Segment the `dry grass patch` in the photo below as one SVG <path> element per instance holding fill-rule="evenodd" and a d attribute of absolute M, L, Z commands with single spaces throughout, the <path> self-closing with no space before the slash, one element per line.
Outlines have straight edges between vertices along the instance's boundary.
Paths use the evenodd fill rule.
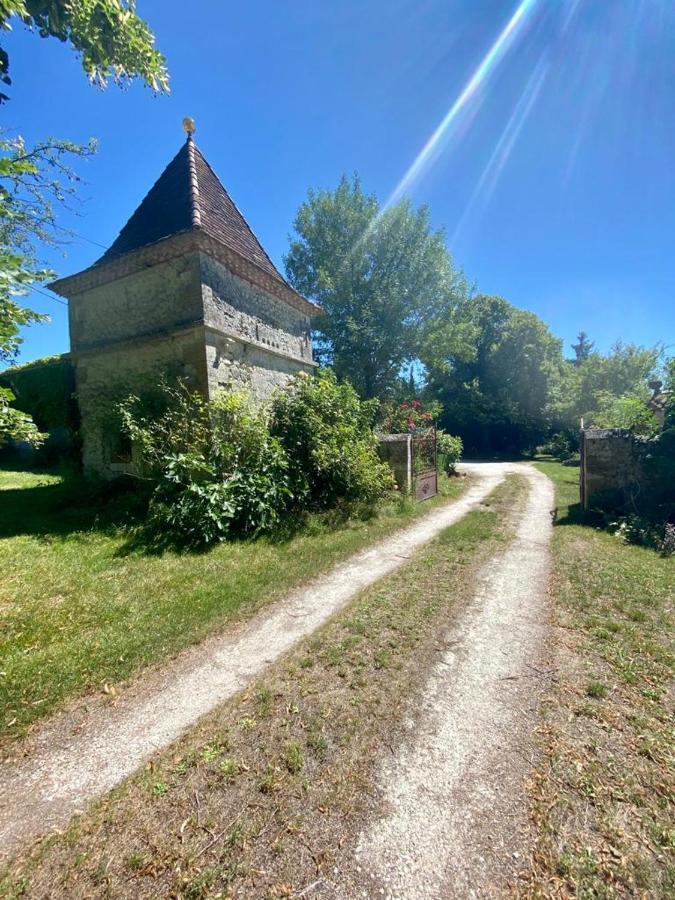
<path fill-rule="evenodd" d="M 653 550 L 624 544 L 618 538 L 585 523 L 577 507 L 578 471 L 550 463 L 539 467 L 557 483 L 558 512 L 553 541 L 554 564 L 555 630 L 552 649 L 556 673 L 553 689 L 546 702 L 541 738 L 547 760 L 532 784 L 532 814 L 539 830 L 539 840 L 526 884 L 521 889 L 527 896 L 624 897 L 672 897 L 675 893 L 675 829 L 674 825 L 675 773 L 673 762 L 673 602 L 675 598 L 675 560 L 660 558 Z"/>
<path fill-rule="evenodd" d="M 410 698 L 422 687 L 452 620 L 472 593 L 476 569 L 510 537 L 505 513 L 528 490 L 524 478 L 510 477 L 492 496 L 489 507 L 478 509 L 444 532 L 404 567 L 359 595 L 346 609 L 269 670 L 267 677 L 203 720 L 202 724 L 96 806 L 62 836 L 44 840 L 32 853 L 15 861 L 2 883 L 7 895 L 89 897 L 288 897 L 327 891 L 339 865 L 341 889 L 348 883 L 352 848 L 364 817 L 380 809 L 373 781 L 378 756 L 397 741 Z"/>

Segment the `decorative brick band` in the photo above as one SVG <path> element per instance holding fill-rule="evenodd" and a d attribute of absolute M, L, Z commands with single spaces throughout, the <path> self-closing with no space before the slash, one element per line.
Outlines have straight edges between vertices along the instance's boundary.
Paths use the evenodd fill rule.
<path fill-rule="evenodd" d="M 58 280 L 49 285 L 54 292 L 67 298 L 132 274 L 140 270 L 191 252 L 200 251 L 211 256 L 224 265 L 233 273 L 309 316 L 317 316 L 321 311 L 320 307 L 300 295 L 285 282 L 270 275 L 223 243 L 196 227 L 161 240 L 106 262 L 100 263 L 73 275 Z"/>

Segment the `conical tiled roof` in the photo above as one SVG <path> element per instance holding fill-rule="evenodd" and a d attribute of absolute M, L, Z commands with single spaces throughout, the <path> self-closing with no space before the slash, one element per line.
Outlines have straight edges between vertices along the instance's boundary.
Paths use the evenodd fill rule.
<path fill-rule="evenodd" d="M 176 234 L 192 230 L 200 230 L 224 244 L 263 271 L 286 284 L 246 221 L 190 136 L 163 172 L 121 231 L 118 237 L 96 264 L 106 263 L 130 252 Z"/>

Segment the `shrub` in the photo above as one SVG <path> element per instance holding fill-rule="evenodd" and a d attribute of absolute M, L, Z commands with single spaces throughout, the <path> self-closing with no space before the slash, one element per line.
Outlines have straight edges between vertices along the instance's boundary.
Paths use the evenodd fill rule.
<path fill-rule="evenodd" d="M 658 550 L 665 556 L 675 555 L 675 525 L 667 523 L 663 524 L 637 514 L 629 514 L 609 523 L 610 528 L 616 536 L 627 543 L 649 547 Z"/>
<path fill-rule="evenodd" d="M 442 411 L 440 403 L 433 401 L 425 405 L 418 398 L 398 404 L 388 403 L 383 404 L 381 414 L 383 418 L 379 427 L 383 434 L 397 434 L 415 431 L 421 429 L 429 429 Z"/>
<path fill-rule="evenodd" d="M 652 411 L 647 407 L 644 397 L 632 395 L 626 395 L 616 398 L 604 392 L 598 396 L 599 410 L 592 415 L 593 426 L 601 428 L 616 428 L 629 429 L 635 434 L 651 437 L 657 434 L 659 430 L 658 422 Z"/>
<path fill-rule="evenodd" d="M 14 398 L 14 394 L 9 389 L 0 387 L 0 448 L 11 441 L 24 442 L 34 446 L 39 446 L 43 441 L 45 437 L 39 430 L 29 415 L 14 408 L 10 405 Z"/>
<path fill-rule="evenodd" d="M 561 431 L 553 434 L 545 444 L 538 448 L 539 452 L 543 454 L 548 455 L 559 461 L 564 462 L 575 457 L 579 449 L 579 439 L 578 434 L 567 431 Z"/>
<path fill-rule="evenodd" d="M 361 401 L 353 387 L 347 383 L 339 383 L 331 369 L 322 369 L 312 378 L 302 373 L 292 380 L 286 388 L 276 394 L 272 405 L 271 432 L 280 442 L 288 456 L 290 480 L 296 503 L 321 508 L 333 507 L 338 501 L 375 503 L 393 487 L 393 476 L 388 466 L 379 459 L 377 452 L 377 440 L 371 427 L 378 407 L 377 401 Z"/>
<path fill-rule="evenodd" d="M 440 465 L 447 475 L 451 475 L 455 473 L 457 464 L 461 458 L 463 447 L 462 438 L 448 434 L 439 429 L 437 432 L 437 451 Z"/>
<path fill-rule="evenodd" d="M 0 373 L 0 387 L 9 388 L 15 396 L 11 406 L 30 416 L 41 432 L 50 432 L 57 429 L 77 430 L 78 425 L 77 407 L 74 396 L 75 388 L 74 369 L 70 359 L 64 356 L 55 356 L 37 360 L 26 364 L 14 366 Z"/>
<path fill-rule="evenodd" d="M 121 407 L 124 425 L 140 458 L 140 472 L 156 483 L 149 508 L 148 524 L 155 533 L 171 535 L 192 546 L 207 545 L 234 535 L 248 535 L 271 530 L 279 521 L 290 499 L 287 457 L 278 440 L 270 435 L 264 415 L 243 394 L 224 394 L 209 402 L 182 384 L 174 388 L 165 385 L 166 407 L 161 414 L 153 416 L 145 413 L 140 399 L 131 396 Z"/>

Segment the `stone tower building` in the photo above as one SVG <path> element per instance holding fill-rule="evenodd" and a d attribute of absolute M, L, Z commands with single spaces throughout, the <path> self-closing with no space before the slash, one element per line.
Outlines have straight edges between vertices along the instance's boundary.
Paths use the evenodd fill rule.
<path fill-rule="evenodd" d="M 161 175 L 105 254 L 90 268 L 55 282 L 51 288 L 68 299 L 71 349 L 80 412 L 84 468 L 106 474 L 127 469 L 131 463 L 129 451 L 101 412 L 108 398 L 139 389 L 140 384 L 159 379 L 163 373 L 189 378 L 207 398 L 221 388 L 246 387 L 262 401 L 297 372 L 313 370 L 309 320 L 319 309 L 296 292 L 281 276 L 189 134 L 186 142 Z"/>

